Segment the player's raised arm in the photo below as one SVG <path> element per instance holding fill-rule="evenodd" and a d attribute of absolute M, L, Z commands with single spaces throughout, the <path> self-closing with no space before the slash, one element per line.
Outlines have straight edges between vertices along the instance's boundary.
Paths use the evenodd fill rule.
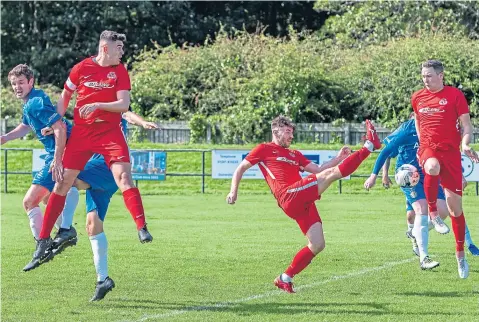
<path fill-rule="evenodd" d="M 462 141 L 462 147 L 463 153 L 465 153 L 472 161 L 477 163 L 479 162 L 479 158 L 477 152 L 473 150 L 473 149 L 470 145 L 472 139 L 473 131 L 473 127 L 470 118 L 470 113 L 466 113 L 459 116 L 459 119 L 462 125 L 463 132 Z"/>
<path fill-rule="evenodd" d="M 9 132 L 4 135 L 0 136 L 0 144 L 2 145 L 8 142 L 9 141 L 17 139 L 23 137 L 28 134 L 31 130 L 30 126 L 27 125 L 23 123 L 20 123 L 16 128 Z"/>
<path fill-rule="evenodd" d="M 252 165 L 248 160 L 244 159 L 235 171 L 233 175 L 231 185 L 230 192 L 228 195 L 226 200 L 228 204 L 232 204 L 236 203 L 239 184 L 245 171 L 252 167 Z"/>
<path fill-rule="evenodd" d="M 160 128 L 156 123 L 147 121 L 144 118 L 137 114 L 131 111 L 128 111 L 124 113 L 123 112 L 122 117 L 129 123 L 135 125 L 140 126 L 146 129 L 160 129 Z"/>

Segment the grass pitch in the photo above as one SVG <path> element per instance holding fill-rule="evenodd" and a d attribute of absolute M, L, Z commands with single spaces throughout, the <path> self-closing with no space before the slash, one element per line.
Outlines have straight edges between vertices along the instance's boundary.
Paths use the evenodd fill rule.
<path fill-rule="evenodd" d="M 479 258 L 468 257 L 471 271 L 468 280 L 460 280 L 457 273 L 452 232 L 444 236 L 431 232 L 429 251 L 442 265 L 433 271 L 420 271 L 417 258 L 412 255 L 410 243 L 405 236 L 404 198 L 400 195 L 375 192 L 361 195 L 326 193 L 317 204 L 324 223 L 326 248 L 305 271 L 296 277 L 297 294 L 287 294 L 275 290 L 272 280 L 287 267 L 295 253 L 305 245 L 305 240 L 295 222 L 286 217 L 277 206 L 272 195 L 244 195 L 241 190 L 236 206 L 226 206 L 223 195 L 145 196 L 144 201 L 150 230 L 155 238 L 152 244 L 140 244 L 137 238 L 134 223 L 125 209 L 120 196 L 115 196 L 105 222 L 105 229 L 109 243 L 109 273 L 118 285 L 102 302 L 88 303 L 95 286 L 95 274 L 89 240 L 85 232 L 84 195 L 81 196 L 74 223 L 80 235 L 78 245 L 65 251 L 52 261 L 28 273 L 22 272 L 22 268 L 31 258 L 34 247 L 26 215 L 21 206 L 23 194 L 2 194 L 1 279 L 2 321 L 318 321 L 477 321 L 479 314 Z M 465 196 L 465 213 L 473 237 L 479 244 L 479 218 L 478 197 Z"/>

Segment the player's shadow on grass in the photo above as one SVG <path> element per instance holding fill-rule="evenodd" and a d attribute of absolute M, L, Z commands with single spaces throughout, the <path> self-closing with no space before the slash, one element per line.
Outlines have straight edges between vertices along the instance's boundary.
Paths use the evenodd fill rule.
<path fill-rule="evenodd" d="M 148 310 L 170 310 L 190 312 L 199 312 L 203 311 L 216 312 L 229 312 L 242 315 L 251 315 L 259 313 L 276 314 L 284 314 L 289 315 L 309 313 L 338 314 L 356 314 L 383 315 L 392 313 L 386 307 L 390 304 L 366 303 L 355 303 L 353 302 L 343 303 L 336 302 L 324 303 L 238 303 L 198 302 L 186 301 L 175 303 L 150 300 L 116 299 L 110 297 L 108 305 L 113 308 Z"/>
<path fill-rule="evenodd" d="M 462 297 L 472 294 L 468 292 L 441 292 L 431 291 L 427 291 L 425 292 L 414 292 L 396 293 L 399 295 L 411 296 L 430 297 Z"/>

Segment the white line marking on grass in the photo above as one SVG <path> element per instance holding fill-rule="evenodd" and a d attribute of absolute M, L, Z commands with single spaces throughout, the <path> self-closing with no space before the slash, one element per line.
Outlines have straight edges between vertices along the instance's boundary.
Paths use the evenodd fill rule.
<path fill-rule="evenodd" d="M 258 299 L 267 298 L 286 293 L 279 290 L 275 290 L 261 294 L 249 296 L 249 297 L 239 299 L 210 305 L 194 306 L 189 307 L 179 310 L 174 310 L 166 313 L 150 315 L 146 315 L 139 319 L 138 322 L 146 321 L 152 319 L 158 319 L 167 318 L 188 313 L 194 311 L 203 311 L 217 309 L 234 306 L 234 305 Z M 295 287 L 297 291 L 314 287 L 336 281 L 355 277 L 383 270 L 407 263 L 408 263 L 418 259 L 416 257 L 394 262 L 389 262 L 377 267 L 369 268 L 364 269 L 346 274 L 345 275 L 333 276 L 327 279 L 309 284 Z"/>

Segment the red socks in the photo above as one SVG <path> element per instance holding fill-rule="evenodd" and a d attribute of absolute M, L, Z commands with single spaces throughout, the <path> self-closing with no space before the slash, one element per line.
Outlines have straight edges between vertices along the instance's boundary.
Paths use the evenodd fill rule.
<path fill-rule="evenodd" d="M 342 176 L 345 177 L 353 173 L 365 159 L 369 156 L 371 152 L 367 149 L 367 148 L 363 147 L 361 149 L 355 152 L 348 157 L 338 166 Z"/>
<path fill-rule="evenodd" d="M 292 278 L 303 270 L 309 265 L 311 261 L 315 256 L 308 247 L 305 247 L 299 251 L 294 258 L 291 264 L 286 270 L 284 273 L 288 275 L 288 276 Z"/>
<path fill-rule="evenodd" d="M 437 196 L 439 188 L 439 175 L 430 175 L 426 173 L 425 172 L 424 186 L 424 190 L 426 198 L 426 199 L 428 203 L 429 212 L 436 212 L 437 210 L 437 206 L 436 204 L 437 200 Z"/>
<path fill-rule="evenodd" d="M 52 192 L 49 198 L 47 206 L 45 210 L 42 227 L 39 236 L 40 239 L 44 239 L 49 237 L 52 230 L 56 221 L 62 212 L 65 204 L 66 196 L 62 196 Z"/>
<path fill-rule="evenodd" d="M 137 226 L 137 231 L 144 227 L 146 223 L 145 221 L 144 210 L 141 197 L 138 188 L 131 188 L 123 192 L 123 197 L 125 204 Z"/>
<path fill-rule="evenodd" d="M 456 242 L 456 250 L 457 252 L 464 251 L 465 229 L 466 222 L 465 221 L 465 217 L 463 213 L 458 217 L 450 216 L 452 227 L 454 234 Z"/>

